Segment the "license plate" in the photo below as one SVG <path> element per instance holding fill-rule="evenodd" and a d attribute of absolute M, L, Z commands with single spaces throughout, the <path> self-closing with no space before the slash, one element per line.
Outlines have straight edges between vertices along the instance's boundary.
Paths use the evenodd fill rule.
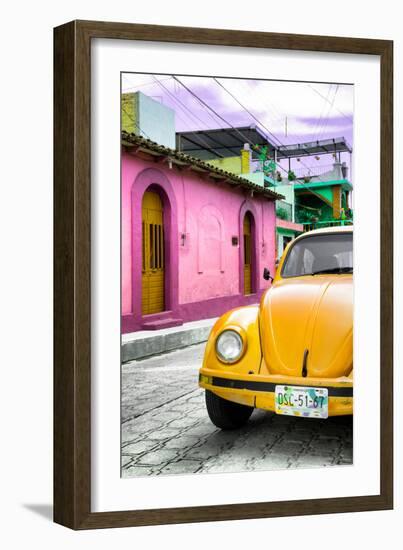
<path fill-rule="evenodd" d="M 275 411 L 277 414 L 298 416 L 303 417 L 324 418 L 328 418 L 328 392 L 327 388 L 300 387 L 284 385 L 276 385 L 275 390 Z"/>

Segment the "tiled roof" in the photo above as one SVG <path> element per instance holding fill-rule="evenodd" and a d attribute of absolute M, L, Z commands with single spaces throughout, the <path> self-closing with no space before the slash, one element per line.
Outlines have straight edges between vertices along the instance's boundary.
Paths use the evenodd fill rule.
<path fill-rule="evenodd" d="M 179 167 L 186 167 L 201 174 L 206 173 L 214 180 L 218 183 L 225 181 L 231 185 L 245 188 L 250 190 L 269 199 L 274 200 L 285 199 L 282 195 L 252 182 L 245 178 L 230 172 L 222 170 L 209 164 L 206 162 L 173 149 L 161 145 L 135 134 L 122 131 L 121 138 L 121 142 L 123 146 L 136 149 L 136 153 L 141 152 L 147 153 L 159 157 L 165 157 L 171 162 Z"/>

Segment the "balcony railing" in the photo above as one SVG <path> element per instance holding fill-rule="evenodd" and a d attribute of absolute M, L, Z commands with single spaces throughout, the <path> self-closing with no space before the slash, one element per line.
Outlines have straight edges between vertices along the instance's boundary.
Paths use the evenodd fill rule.
<path fill-rule="evenodd" d="M 343 219 L 336 220 L 324 220 L 313 222 L 304 222 L 303 224 L 304 232 L 309 231 L 316 229 L 330 227 L 353 225 L 353 219 L 347 219 L 341 220 Z"/>
<path fill-rule="evenodd" d="M 318 178 L 321 176 L 330 172 L 334 169 L 334 164 L 328 164 L 324 165 L 318 164 L 320 165 L 293 167 L 292 171 L 297 181 L 298 180 L 304 180 L 305 177 L 306 181 L 307 184 L 313 178 Z M 284 178 L 284 174 L 282 171 L 281 174 Z M 295 183 L 300 183 L 299 181 Z"/>

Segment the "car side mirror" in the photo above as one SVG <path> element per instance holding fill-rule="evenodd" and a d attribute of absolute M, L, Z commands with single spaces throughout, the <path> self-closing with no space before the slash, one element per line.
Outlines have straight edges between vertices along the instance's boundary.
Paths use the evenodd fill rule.
<path fill-rule="evenodd" d="M 269 280 L 273 281 L 273 277 L 271 276 L 270 271 L 269 269 L 265 267 L 263 271 L 263 277 L 265 280 Z"/>

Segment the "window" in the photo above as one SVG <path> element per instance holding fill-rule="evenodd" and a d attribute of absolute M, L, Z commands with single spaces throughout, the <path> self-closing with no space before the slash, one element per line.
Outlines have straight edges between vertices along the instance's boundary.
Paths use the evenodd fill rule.
<path fill-rule="evenodd" d="M 296 241 L 289 251 L 283 265 L 282 272 L 282 277 L 293 277 L 323 273 L 336 273 L 353 271 L 353 235 L 351 231 L 347 233 L 338 233 L 318 234 L 304 237 Z"/>

